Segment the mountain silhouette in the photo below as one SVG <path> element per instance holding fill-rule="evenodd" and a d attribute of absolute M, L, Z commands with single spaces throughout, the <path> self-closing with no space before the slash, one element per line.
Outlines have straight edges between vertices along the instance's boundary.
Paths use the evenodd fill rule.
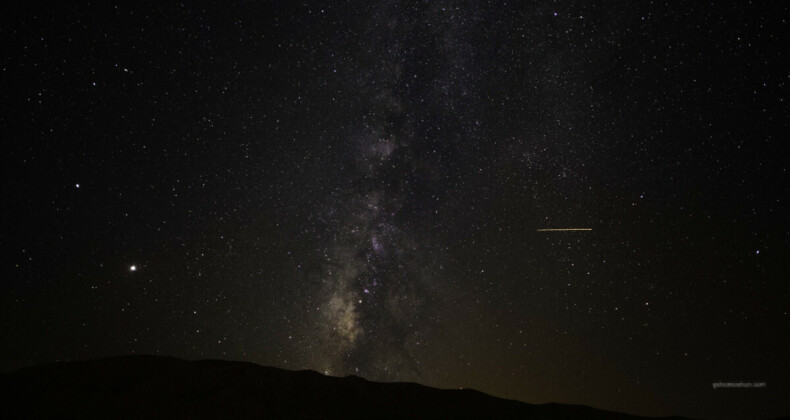
<path fill-rule="evenodd" d="M 189 361 L 174 358 L 154 356 L 126 356 L 86 361 L 61 362 L 25 368 L 0 375 L 0 418 L 296 418 L 300 419 L 363 418 L 443 418 L 598 419 L 642 419 L 647 418 L 574 405 L 550 404 L 536 405 L 494 397 L 472 389 L 444 390 L 411 383 L 379 383 L 352 376 L 342 378 L 326 376 L 313 371 L 291 371 L 243 362 L 211 360 Z"/>

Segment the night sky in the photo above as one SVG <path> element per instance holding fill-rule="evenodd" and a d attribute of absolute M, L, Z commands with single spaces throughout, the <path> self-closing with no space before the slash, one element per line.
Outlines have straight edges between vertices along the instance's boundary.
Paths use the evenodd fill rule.
<path fill-rule="evenodd" d="M 790 414 L 790 245 L 788 6 L 781 2 L 529 2 L 241 2 L 206 4 L 63 4 L 36 9 L 22 1 L 2 12 L 2 188 L 0 280 L 0 370 L 59 360 L 76 360 L 135 353 L 248 361 L 288 369 L 310 369 L 335 376 L 356 375 L 375 381 L 412 381 L 443 388 L 471 387 L 493 395 L 534 403 L 574 403 L 638 414 L 719 417 Z M 712 389 L 714 382 L 765 382 L 763 389 Z M 537 231 L 555 228 L 586 228 L 580 231 Z"/>

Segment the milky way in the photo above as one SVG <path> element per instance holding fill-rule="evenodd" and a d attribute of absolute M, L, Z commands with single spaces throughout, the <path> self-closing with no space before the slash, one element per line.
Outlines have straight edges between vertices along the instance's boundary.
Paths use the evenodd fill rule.
<path fill-rule="evenodd" d="M 419 33 L 426 30 L 451 11 L 439 6 L 410 11 L 392 2 L 382 2 L 372 7 L 373 15 L 362 27 L 354 44 L 336 44 L 343 57 L 345 49 L 361 49 L 370 53 L 369 59 L 376 64 L 372 69 L 361 63 L 345 63 L 345 89 L 357 91 L 362 98 L 341 136 L 348 169 L 327 202 L 325 211 L 332 237 L 324 245 L 325 252 L 313 275 L 321 285 L 314 300 L 321 337 L 329 350 L 321 363 L 331 372 L 353 372 L 371 377 L 387 378 L 396 373 L 419 375 L 421 363 L 411 352 L 432 328 L 429 320 L 437 318 L 435 305 L 441 293 L 441 247 L 428 232 L 434 223 L 430 206 L 419 207 L 416 195 L 435 189 L 443 190 L 442 181 L 435 176 L 432 158 L 422 154 L 438 152 L 432 146 L 438 133 L 428 133 L 423 113 L 440 112 L 453 120 L 462 131 L 450 134 L 460 137 L 469 133 L 463 130 L 470 125 L 466 113 L 458 112 L 454 97 L 462 99 L 472 87 L 465 68 L 471 48 L 457 39 L 460 32 L 472 30 L 472 21 L 442 23 L 435 39 L 426 41 Z M 424 60 L 432 66 L 436 76 L 427 81 L 415 80 L 421 76 L 405 72 L 415 60 Z"/>
<path fill-rule="evenodd" d="M 320 263 L 319 316 L 316 322 L 322 327 L 321 338 L 327 342 L 327 372 L 348 372 L 385 378 L 387 372 L 406 370 L 419 373 L 419 362 L 408 349 L 421 341 L 421 328 L 425 328 L 426 302 L 430 300 L 431 282 L 438 283 L 436 263 L 423 250 L 433 248 L 419 232 L 420 226 L 412 223 L 414 210 L 406 204 L 412 191 L 410 182 L 421 182 L 414 176 L 419 160 L 411 146 L 415 141 L 414 114 L 402 97 L 409 76 L 403 74 L 402 62 L 408 58 L 401 37 L 404 23 L 386 6 L 369 23 L 360 39 L 367 40 L 361 47 L 380 55 L 382 65 L 371 80 L 364 80 L 367 75 L 351 70 L 360 79 L 350 78 L 348 89 L 362 88 L 361 96 L 368 98 L 359 107 L 360 112 L 344 134 L 348 158 L 347 188 L 338 189 L 331 198 L 326 209 L 333 234 L 326 247 L 325 259 Z M 387 27 L 394 34 L 390 37 L 367 37 L 381 27 Z"/>

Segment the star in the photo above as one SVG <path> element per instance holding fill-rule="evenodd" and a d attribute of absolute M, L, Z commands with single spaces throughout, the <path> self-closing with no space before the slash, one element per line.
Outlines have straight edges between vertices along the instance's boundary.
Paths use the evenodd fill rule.
<path fill-rule="evenodd" d="M 133 272 L 137 270 L 137 269 L 136 265 L 131 265 L 129 268 L 129 270 Z"/>

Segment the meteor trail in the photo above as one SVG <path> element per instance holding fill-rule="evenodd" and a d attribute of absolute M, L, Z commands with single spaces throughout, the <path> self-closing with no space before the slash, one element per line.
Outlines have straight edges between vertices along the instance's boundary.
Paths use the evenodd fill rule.
<path fill-rule="evenodd" d="M 540 232 L 549 231 L 590 231 L 593 229 L 589 228 L 555 228 L 557 229 L 552 228 L 550 229 L 538 229 L 536 230 Z"/>

